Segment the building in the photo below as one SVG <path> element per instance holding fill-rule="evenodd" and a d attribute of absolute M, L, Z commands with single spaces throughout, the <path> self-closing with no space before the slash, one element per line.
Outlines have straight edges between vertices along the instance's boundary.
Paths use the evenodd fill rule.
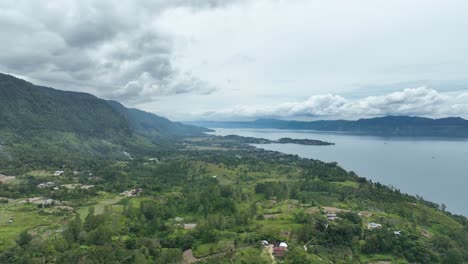
<path fill-rule="evenodd" d="M 329 213 L 326 215 L 328 220 L 333 221 L 337 219 L 338 218 L 336 214 L 334 213 Z"/>
<path fill-rule="evenodd" d="M 286 243 L 285 242 L 281 242 L 278 246 L 273 247 L 273 253 L 275 257 L 279 258 L 283 258 L 285 253 L 288 249 L 288 247 Z"/>
<path fill-rule="evenodd" d="M 37 185 L 37 187 L 42 189 L 43 188 L 53 187 L 54 185 L 54 183 L 52 182 L 43 182 L 45 183 L 41 183 Z"/>
<path fill-rule="evenodd" d="M 137 196 L 141 193 L 142 189 L 141 188 L 137 188 L 133 190 L 132 191 L 132 195 Z"/>
<path fill-rule="evenodd" d="M 134 189 L 120 193 L 120 195 L 128 197 L 138 196 L 142 191 L 142 189 L 141 188 L 137 188 L 135 189 Z"/>
<path fill-rule="evenodd" d="M 64 171 L 55 171 L 53 175 L 56 176 L 62 176 L 64 173 Z"/>
<path fill-rule="evenodd" d="M 155 157 L 156 158 L 149 158 L 148 160 L 155 163 L 159 163 L 159 159 Z"/>
<path fill-rule="evenodd" d="M 51 199 L 43 199 L 40 204 L 42 204 L 42 206 L 51 206 L 55 204 L 56 203 L 55 200 Z"/>
<path fill-rule="evenodd" d="M 377 229 L 382 227 L 382 225 L 377 223 L 371 222 L 372 223 L 368 223 L 368 229 Z"/>
<path fill-rule="evenodd" d="M 189 224 L 184 224 L 183 226 L 185 230 L 190 230 L 194 229 L 197 225 L 198 224 L 192 223 L 187 223 Z"/>

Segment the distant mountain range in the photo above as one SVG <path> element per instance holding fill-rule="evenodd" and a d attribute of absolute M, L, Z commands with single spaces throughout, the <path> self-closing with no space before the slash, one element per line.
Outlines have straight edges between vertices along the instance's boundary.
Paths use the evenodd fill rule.
<path fill-rule="evenodd" d="M 260 119 L 255 121 L 241 122 L 227 122 L 205 121 L 195 122 L 189 123 L 210 128 L 266 128 L 275 129 L 308 130 L 356 133 L 371 135 L 386 136 L 428 137 L 439 137 L 468 138 L 468 120 L 458 117 L 454 117 L 435 119 L 421 117 L 401 116 L 387 116 L 382 117 L 354 120 L 356 121 L 342 120 L 299 121 L 290 121 L 274 119 Z"/>
<path fill-rule="evenodd" d="M 177 137 L 194 136 L 200 136 L 209 129 L 173 122 L 165 118 L 140 110 L 127 108 L 118 102 L 101 99 L 86 93 L 63 91 L 36 85 L 10 75 L 0 74 L 0 149 L 10 149 L 23 150 L 22 155 L 32 152 L 46 149 L 50 152 L 60 152 L 61 149 L 70 152 L 81 152 L 93 153 L 122 151 L 135 146 L 160 146 L 166 144 L 169 140 Z"/>

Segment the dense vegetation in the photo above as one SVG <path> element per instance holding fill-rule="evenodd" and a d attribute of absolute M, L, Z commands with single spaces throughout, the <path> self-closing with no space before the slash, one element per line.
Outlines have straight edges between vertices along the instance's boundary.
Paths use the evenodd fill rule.
<path fill-rule="evenodd" d="M 113 125 L 98 133 L 93 127 L 74 130 L 80 121 L 70 127 L 32 128 L 24 119 L 37 114 L 30 111 L 32 102 L 26 103 L 10 102 L 11 109 L 0 130 L 0 263 L 190 263 L 197 261 L 204 263 L 373 263 L 381 261 L 396 263 L 466 263 L 468 259 L 468 220 L 462 216 L 453 215 L 437 205 L 420 198 L 402 194 L 399 190 L 369 181 L 343 169 L 336 164 L 256 149 L 246 144 L 249 138 L 204 136 L 197 132 L 190 132 L 191 136 L 160 136 L 178 125 L 160 122 L 150 114 L 124 110 L 121 105 L 99 101 L 99 109 L 112 112 L 129 131 Z M 290 246 L 283 256 L 274 256 L 272 244 L 285 242 Z M 161 132 L 143 128 L 160 124 Z M 381 224 L 380 228 L 367 228 L 370 223 Z M 189 127 L 183 127 L 183 131 L 194 131 Z M 270 245 L 263 245 L 261 240 L 267 240 Z"/>
<path fill-rule="evenodd" d="M 289 144 L 312 145 L 323 146 L 330 145 L 334 145 L 334 143 L 327 142 L 319 140 L 307 139 L 281 138 L 277 140 L 273 140 L 262 138 L 251 137 L 247 137 L 235 135 L 228 135 L 221 138 L 221 142 L 232 142 L 236 143 L 257 144 Z"/>
<path fill-rule="evenodd" d="M 101 138 L 107 138 L 117 135 L 128 136 L 134 134 L 147 134 L 160 137 L 198 135 L 209 130 L 203 128 L 172 122 L 165 118 L 139 110 L 126 108 L 118 102 L 102 100 L 92 95 L 84 93 L 61 91 L 46 87 L 38 86 L 12 76 L 0 73 L 0 130 L 9 130 L 19 134 L 26 134 L 30 135 L 39 131 L 47 131 L 68 132 Z"/>
<path fill-rule="evenodd" d="M 88 155 L 113 158 L 128 158 L 127 152 L 143 152 L 153 149 L 170 148 L 170 142 L 174 137 L 189 136 L 201 136 L 203 132 L 209 131 L 208 129 L 172 122 L 165 118 L 135 109 L 129 109 L 117 102 L 103 100 L 89 94 L 56 90 L 51 88 L 37 86 L 9 75 L 0 74 L 0 157 L 24 161 L 33 160 L 40 156 L 41 160 L 65 159 L 73 159 L 82 155 Z"/>
<path fill-rule="evenodd" d="M 372 183 L 340 168 L 336 164 L 304 159 L 278 153 L 247 149 L 235 151 L 189 151 L 168 153 L 156 163 L 143 157 L 129 161 L 76 161 L 76 167 L 66 167 L 63 177 L 46 173 L 54 168 L 42 165 L 43 173 L 38 166 L 18 175 L 16 182 L 0 185 L 0 196 L 9 198 L 2 208 L 2 214 L 11 215 L 14 223 L 1 222 L 3 252 L 0 258 L 1 263 L 143 263 L 180 263 L 183 252 L 191 248 L 194 257 L 208 263 L 268 263 L 272 261 L 265 248 L 260 245 L 260 240 L 286 241 L 290 247 L 284 258 L 285 263 L 321 263 L 329 260 L 335 263 L 366 263 L 370 261 L 389 260 L 401 263 L 461 263 L 468 258 L 468 223 L 466 218 L 441 211 L 435 204 L 413 197 L 377 183 Z M 18 202 L 25 198 L 38 196 L 54 199 L 62 204 L 44 207 L 27 203 L 22 205 Z M 54 180 L 54 187 L 71 184 L 94 185 L 92 189 L 37 188 L 38 183 Z M 119 192 L 142 187 L 141 195 L 132 197 L 118 196 Z M 366 229 L 369 222 L 381 223 L 383 228 L 372 230 Z M 334 221 L 327 220 L 325 212 L 337 212 L 338 219 Z M 16 237 L 16 244 L 9 243 L 5 236 Z M 17 228 L 16 221 L 27 224 Z M 193 229 L 183 225 L 197 224 Z M 74 209 L 61 209 L 65 205 Z M 397 229 L 401 235 L 393 234 Z"/>

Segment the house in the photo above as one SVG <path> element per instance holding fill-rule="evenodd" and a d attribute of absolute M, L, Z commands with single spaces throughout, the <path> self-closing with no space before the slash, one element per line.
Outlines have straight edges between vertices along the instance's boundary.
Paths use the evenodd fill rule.
<path fill-rule="evenodd" d="M 397 230 L 399 231 L 394 231 L 394 234 L 397 235 L 401 235 L 401 231 Z"/>
<path fill-rule="evenodd" d="M 328 220 L 331 221 L 333 221 L 337 219 L 338 218 L 336 214 L 334 213 L 329 213 L 326 215 Z"/>
<path fill-rule="evenodd" d="M 377 229 L 382 227 L 382 225 L 377 223 L 371 222 L 372 223 L 368 223 L 368 229 Z"/>
<path fill-rule="evenodd" d="M 193 229 L 198 225 L 194 223 L 190 223 L 188 224 L 184 224 L 184 229 L 187 230 L 191 230 Z"/>
<path fill-rule="evenodd" d="M 13 223 L 13 219 L 9 219 L 7 222 L 8 224 L 12 224 Z"/>
<path fill-rule="evenodd" d="M 261 243 L 264 247 L 265 246 L 269 245 L 269 242 L 266 240 L 262 240 Z"/>
<path fill-rule="evenodd" d="M 59 187 L 57 186 L 52 189 L 54 190 L 59 190 Z"/>
<path fill-rule="evenodd" d="M 56 176 L 62 176 L 64 173 L 64 171 L 55 171 L 53 175 Z"/>
<path fill-rule="evenodd" d="M 120 195 L 128 197 L 138 196 L 141 192 L 142 190 L 141 188 L 137 188 L 135 189 L 134 189 L 120 193 Z"/>
<path fill-rule="evenodd" d="M 41 204 L 44 206 L 49 206 L 55 204 L 55 200 L 51 199 L 46 199 L 42 200 Z"/>
<path fill-rule="evenodd" d="M 275 257 L 279 258 L 283 258 L 285 253 L 288 249 L 287 244 L 283 242 L 282 242 L 277 246 L 273 247 L 273 253 Z"/>
<path fill-rule="evenodd" d="M 147 160 L 157 163 L 159 163 L 159 159 L 157 158 L 150 158 Z"/>
<path fill-rule="evenodd" d="M 141 188 L 137 188 L 133 190 L 132 189 L 131 193 L 133 196 L 137 196 L 141 193 L 142 189 Z"/>
<path fill-rule="evenodd" d="M 41 189 L 43 188 L 46 188 L 54 186 L 54 183 L 52 182 L 44 182 L 46 183 L 41 183 L 36 186 Z"/>

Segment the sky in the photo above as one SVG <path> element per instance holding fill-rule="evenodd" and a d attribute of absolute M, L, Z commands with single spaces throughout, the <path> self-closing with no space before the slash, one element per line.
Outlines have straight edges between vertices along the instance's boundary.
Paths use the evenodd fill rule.
<path fill-rule="evenodd" d="M 350 119 L 388 115 L 415 115 L 431 117 L 459 116 L 468 117 L 468 1 L 394 0 L 330 1 L 300 0 L 140 0 L 101 1 L 75 0 L 42 1 L 4 0 L 0 2 L 0 72 L 11 74 L 35 83 L 63 90 L 87 92 L 106 99 L 118 100 L 128 107 L 134 107 L 179 121 L 208 120 L 252 120 L 265 117 L 304 120 L 345 118 Z"/>

